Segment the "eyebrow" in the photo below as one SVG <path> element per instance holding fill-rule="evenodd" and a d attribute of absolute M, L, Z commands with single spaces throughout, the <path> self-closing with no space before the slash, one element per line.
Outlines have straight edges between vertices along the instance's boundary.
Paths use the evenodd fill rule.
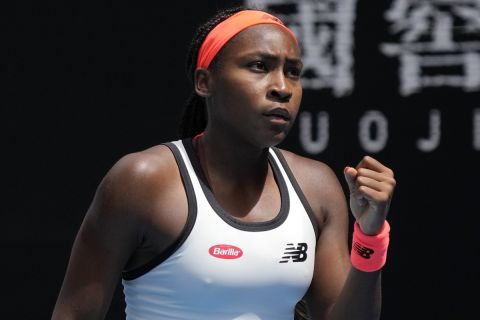
<path fill-rule="evenodd" d="M 245 57 L 248 57 L 257 56 L 263 59 L 270 60 L 278 60 L 278 56 L 267 52 L 260 51 L 257 51 L 253 52 L 245 54 Z M 294 64 L 298 65 L 303 66 L 303 63 L 301 59 L 293 58 L 289 58 L 287 57 L 286 59 L 287 63 Z"/>

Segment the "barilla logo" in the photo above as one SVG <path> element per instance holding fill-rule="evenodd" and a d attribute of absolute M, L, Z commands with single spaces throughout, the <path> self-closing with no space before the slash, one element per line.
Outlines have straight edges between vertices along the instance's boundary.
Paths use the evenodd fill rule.
<path fill-rule="evenodd" d="M 239 248 L 235 246 L 231 245 L 223 244 L 218 244 L 209 248 L 209 253 L 214 257 L 222 259 L 236 259 L 240 258 L 243 254 L 243 251 Z"/>

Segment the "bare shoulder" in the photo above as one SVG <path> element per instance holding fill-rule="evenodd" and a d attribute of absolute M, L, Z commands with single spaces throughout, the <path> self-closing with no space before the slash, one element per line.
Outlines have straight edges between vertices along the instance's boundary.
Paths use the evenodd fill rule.
<path fill-rule="evenodd" d="M 321 224 L 328 219 L 331 214 L 335 212 L 342 212 L 342 216 L 346 211 L 346 200 L 344 192 L 337 176 L 329 165 L 321 161 L 302 156 L 286 150 L 280 149 L 296 180 L 317 217 L 318 222 Z"/>
<path fill-rule="evenodd" d="M 159 145 L 141 151 L 128 154 L 119 159 L 107 173 L 106 178 L 121 179 L 125 178 L 134 183 L 139 181 L 144 182 L 149 179 L 155 178 L 158 174 L 163 175 L 167 174 L 171 168 L 175 166 L 175 161 L 173 156 L 168 147 L 164 145 Z"/>
<path fill-rule="evenodd" d="M 172 180 L 177 178 L 176 174 L 176 162 L 170 150 L 165 145 L 160 145 L 145 150 L 125 155 L 118 160 L 107 173 L 100 183 L 96 193 L 96 198 L 100 198 L 100 202 L 112 209 L 118 208 L 120 210 L 106 210 L 106 212 L 130 212 L 138 214 L 149 210 L 143 207 L 144 205 L 151 204 L 153 199 L 157 198 L 162 191 L 166 189 Z"/>
<path fill-rule="evenodd" d="M 329 184 L 338 182 L 337 176 L 327 164 L 321 161 L 299 155 L 287 150 L 281 149 L 281 151 L 285 158 L 292 172 L 299 183 L 307 187 L 310 186 L 328 186 Z"/>

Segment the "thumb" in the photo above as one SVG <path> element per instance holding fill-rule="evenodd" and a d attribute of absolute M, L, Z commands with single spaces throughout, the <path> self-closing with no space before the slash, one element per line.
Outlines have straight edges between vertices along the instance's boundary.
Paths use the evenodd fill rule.
<path fill-rule="evenodd" d="M 344 170 L 344 175 L 350 191 L 350 193 L 353 193 L 355 190 L 355 181 L 358 173 L 356 169 L 348 166 L 346 166 Z"/>

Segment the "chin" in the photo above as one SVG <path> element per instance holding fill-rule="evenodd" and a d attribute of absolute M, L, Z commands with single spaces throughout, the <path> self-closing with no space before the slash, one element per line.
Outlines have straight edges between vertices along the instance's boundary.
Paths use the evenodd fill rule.
<path fill-rule="evenodd" d="M 279 131 L 281 132 L 276 131 L 278 132 L 273 132 L 273 135 L 270 136 L 269 139 L 268 145 L 265 147 L 272 147 L 277 145 L 284 141 L 288 134 L 288 132 L 286 131 Z"/>

